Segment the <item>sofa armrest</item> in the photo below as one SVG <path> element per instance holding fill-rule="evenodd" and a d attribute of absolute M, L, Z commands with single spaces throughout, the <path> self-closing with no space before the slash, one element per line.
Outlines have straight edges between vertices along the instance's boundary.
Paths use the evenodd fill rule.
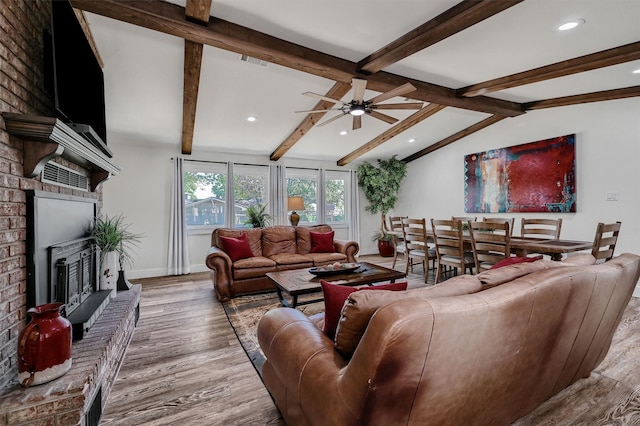
<path fill-rule="evenodd" d="M 212 246 L 209 251 L 205 260 L 205 264 L 211 271 L 211 275 L 212 281 L 216 295 L 221 302 L 231 298 L 232 265 L 232 260 L 223 250 L 215 246 Z"/>
<path fill-rule="evenodd" d="M 336 252 L 342 253 L 346 255 L 348 262 L 356 262 L 355 256 L 359 251 L 359 245 L 356 241 L 351 241 L 338 239 L 334 239 L 334 245 L 336 249 Z"/>

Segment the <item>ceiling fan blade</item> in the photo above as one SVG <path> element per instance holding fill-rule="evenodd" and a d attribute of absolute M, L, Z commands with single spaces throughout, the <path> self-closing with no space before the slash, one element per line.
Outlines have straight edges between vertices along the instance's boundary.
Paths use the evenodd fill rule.
<path fill-rule="evenodd" d="M 360 79 L 354 78 L 352 80 L 352 86 L 354 91 L 353 94 L 353 100 L 359 103 L 362 103 L 364 99 L 363 100 L 364 96 L 367 82 L 368 81 Z"/>
<path fill-rule="evenodd" d="M 415 86 L 409 83 L 403 85 L 389 91 L 376 96 L 368 101 L 369 102 L 375 104 L 394 97 L 403 95 L 416 90 Z"/>
<path fill-rule="evenodd" d="M 338 108 L 335 108 L 331 109 L 321 109 L 307 110 L 295 111 L 295 113 L 314 113 L 323 112 L 336 111 L 341 110 Z"/>
<path fill-rule="evenodd" d="M 316 93 L 310 92 L 304 92 L 303 95 L 314 97 L 320 99 L 334 103 L 342 103 L 342 101 L 327 97 Z"/>
<path fill-rule="evenodd" d="M 372 115 L 371 116 L 386 122 L 390 124 L 393 124 L 399 120 L 395 118 L 385 114 L 380 113 L 376 111 L 371 111 L 366 114 Z"/>
<path fill-rule="evenodd" d="M 362 116 L 353 116 L 353 125 L 352 130 L 356 130 L 361 128 L 362 119 L 361 121 Z"/>
<path fill-rule="evenodd" d="M 337 115 L 323 122 L 316 125 L 316 127 L 320 127 L 328 124 L 342 117 L 347 114 L 342 113 L 342 114 Z"/>
<path fill-rule="evenodd" d="M 383 104 L 379 104 L 372 106 L 376 109 L 421 109 L 425 103 L 419 102 L 415 103 L 401 103 Z"/>

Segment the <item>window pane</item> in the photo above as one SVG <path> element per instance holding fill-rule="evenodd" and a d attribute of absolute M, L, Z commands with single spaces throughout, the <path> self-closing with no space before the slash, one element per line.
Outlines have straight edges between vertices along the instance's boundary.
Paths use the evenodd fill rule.
<path fill-rule="evenodd" d="M 184 181 L 185 209 L 187 226 L 225 226 L 226 187 L 226 173 L 222 171 L 185 171 L 183 175 Z"/>
<path fill-rule="evenodd" d="M 269 169 L 265 166 L 234 166 L 234 198 L 235 202 L 234 209 L 234 227 L 238 228 L 251 227 L 251 224 L 247 223 L 247 209 L 252 206 L 258 207 L 262 206 L 266 206 L 265 212 L 268 213 L 272 210 L 267 204 L 268 200 L 268 186 Z"/>
<path fill-rule="evenodd" d="M 296 211 L 300 216 L 300 224 L 304 224 L 317 223 L 317 178 L 315 174 L 306 176 L 300 175 L 287 177 L 287 196 L 302 196 L 305 208 L 304 211 Z"/>
<path fill-rule="evenodd" d="M 326 223 L 342 223 L 346 222 L 346 179 L 342 178 L 330 178 L 328 175 L 325 181 L 325 199 L 326 201 L 325 210 Z"/>

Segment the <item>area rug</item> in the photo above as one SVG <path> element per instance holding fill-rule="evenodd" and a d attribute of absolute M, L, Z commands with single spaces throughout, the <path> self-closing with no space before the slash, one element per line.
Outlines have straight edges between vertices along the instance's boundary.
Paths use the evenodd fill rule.
<path fill-rule="evenodd" d="M 262 377 L 261 371 L 265 358 L 263 353 L 259 346 L 257 336 L 257 327 L 258 323 L 264 314 L 273 309 L 282 308 L 275 292 L 262 294 L 241 296 L 223 303 L 224 309 L 229 321 L 233 328 L 238 339 L 251 361 L 258 374 Z M 321 301 L 299 306 L 295 309 L 297 309 L 309 316 L 324 311 L 324 303 Z M 313 295 L 307 296 L 306 300 L 320 298 L 322 293 L 318 293 Z M 306 299 L 302 297 L 298 300 L 303 301 Z"/>

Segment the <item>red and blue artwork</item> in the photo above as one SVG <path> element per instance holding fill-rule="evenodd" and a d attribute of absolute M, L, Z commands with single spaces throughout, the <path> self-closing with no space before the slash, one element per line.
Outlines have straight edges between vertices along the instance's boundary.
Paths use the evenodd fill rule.
<path fill-rule="evenodd" d="M 576 177 L 575 134 L 472 154 L 465 155 L 465 211 L 469 213 L 541 212 L 576 212 Z"/>

